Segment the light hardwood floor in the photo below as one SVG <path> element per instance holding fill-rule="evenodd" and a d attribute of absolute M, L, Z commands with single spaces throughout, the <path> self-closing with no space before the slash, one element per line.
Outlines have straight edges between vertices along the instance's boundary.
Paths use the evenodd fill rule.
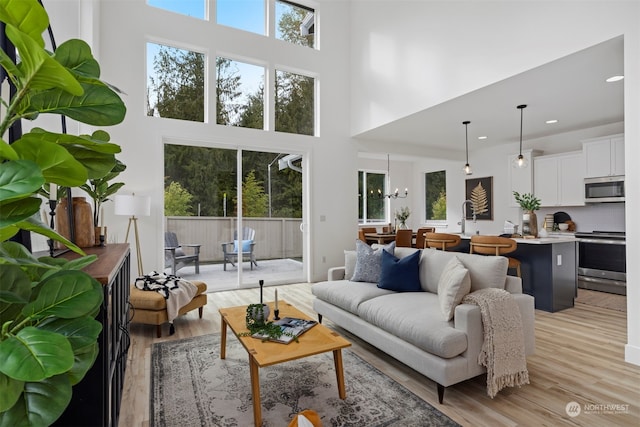
<path fill-rule="evenodd" d="M 624 347 L 626 340 L 626 313 L 577 303 L 574 308 L 555 313 L 536 311 L 536 354 L 528 358 L 528 366 L 531 383 L 520 388 L 504 389 L 493 400 L 486 395 L 486 375 L 446 388 L 443 405 L 438 404 L 435 384 L 431 381 L 325 319 L 322 323 L 336 330 L 353 343 L 351 350 L 463 426 L 640 426 L 640 368 L 624 362 Z M 130 348 L 119 422 L 120 427 L 149 426 L 149 398 L 151 345 L 156 342 L 220 332 L 219 308 L 254 303 L 259 300 L 259 289 L 244 289 L 210 294 L 203 319 L 198 319 L 196 310 L 175 320 L 176 334 L 168 337 L 168 326 L 164 328 L 162 338 L 155 338 L 155 326 L 131 324 L 132 343 Z M 314 317 L 310 284 L 278 286 L 279 296 Z M 575 401 L 580 404 L 583 413 L 573 418 L 568 416 L 565 409 L 568 403 Z M 629 405 L 619 414 L 606 413 L 606 404 Z M 265 298 L 273 293 L 272 288 L 266 287 Z"/>

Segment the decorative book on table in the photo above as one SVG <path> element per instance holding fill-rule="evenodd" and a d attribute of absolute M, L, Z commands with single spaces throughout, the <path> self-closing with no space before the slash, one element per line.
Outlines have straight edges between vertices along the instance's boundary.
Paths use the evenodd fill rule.
<path fill-rule="evenodd" d="M 273 324 L 281 327 L 282 333 L 279 338 L 271 337 L 263 333 L 254 333 L 251 337 L 287 344 L 294 340 L 308 330 L 317 324 L 317 321 L 290 317 L 285 317 L 273 322 Z"/>

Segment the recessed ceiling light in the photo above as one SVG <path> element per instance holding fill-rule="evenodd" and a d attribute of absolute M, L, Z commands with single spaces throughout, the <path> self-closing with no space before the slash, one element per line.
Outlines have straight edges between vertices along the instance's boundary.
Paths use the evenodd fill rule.
<path fill-rule="evenodd" d="M 548 120 L 544 123 L 549 124 L 553 124 L 558 123 L 558 120 L 556 119 L 550 119 L 552 120 Z"/>
<path fill-rule="evenodd" d="M 623 75 L 615 75 L 606 79 L 606 82 L 610 83 L 612 82 L 616 82 L 621 80 L 625 78 L 624 77 Z"/>
<path fill-rule="evenodd" d="M 487 138 L 487 136 L 479 136 L 478 139 L 481 140 L 486 140 Z"/>

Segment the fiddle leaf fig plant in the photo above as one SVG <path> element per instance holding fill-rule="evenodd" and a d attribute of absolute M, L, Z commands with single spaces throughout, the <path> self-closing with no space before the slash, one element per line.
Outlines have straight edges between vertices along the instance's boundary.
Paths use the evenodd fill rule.
<path fill-rule="evenodd" d="M 37 0 L 0 0 L 0 20 L 5 26 L 5 34 L 17 51 L 18 64 L 14 63 L 10 54 L 0 48 L 0 63 L 6 77 L 14 88 L 9 99 L 2 99 L 3 113 L 0 124 L 0 289 L 0 426 L 48 426 L 59 418 L 71 400 L 73 386 L 81 380 L 95 362 L 99 349 L 97 340 L 102 326 L 95 318 L 103 302 L 102 285 L 81 270 L 96 260 L 96 256 L 82 256 L 72 261 L 46 256 L 36 257 L 27 247 L 10 239 L 22 230 L 43 235 L 82 255 L 86 255 L 79 247 L 50 228 L 40 220 L 41 195 L 46 195 L 50 184 L 66 187 L 78 187 L 90 180 L 101 179 L 113 171 L 121 147 L 111 142 L 108 133 L 98 129 L 90 135 L 67 135 L 36 127 L 10 143 L 5 140 L 8 129 L 19 120 L 35 121 L 43 113 L 62 115 L 92 126 L 116 125 L 124 119 L 126 108 L 116 89 L 100 80 L 100 69 L 87 44 L 80 40 L 68 40 L 53 53 L 46 50 L 42 35 L 49 25 L 48 14 Z"/>

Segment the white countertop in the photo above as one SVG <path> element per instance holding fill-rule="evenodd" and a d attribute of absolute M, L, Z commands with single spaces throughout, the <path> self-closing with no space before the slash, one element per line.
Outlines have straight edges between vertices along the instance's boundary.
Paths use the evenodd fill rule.
<path fill-rule="evenodd" d="M 519 244 L 550 244 L 572 242 L 576 242 L 577 240 L 573 232 L 555 232 L 549 233 L 547 237 L 529 238 L 513 238 Z M 462 239 L 470 240 L 471 236 L 469 235 L 461 235 Z"/>
<path fill-rule="evenodd" d="M 558 243 L 575 242 L 578 240 L 572 234 L 567 236 L 552 236 L 541 238 L 528 239 L 520 238 L 513 239 L 519 244 L 551 244 Z"/>

